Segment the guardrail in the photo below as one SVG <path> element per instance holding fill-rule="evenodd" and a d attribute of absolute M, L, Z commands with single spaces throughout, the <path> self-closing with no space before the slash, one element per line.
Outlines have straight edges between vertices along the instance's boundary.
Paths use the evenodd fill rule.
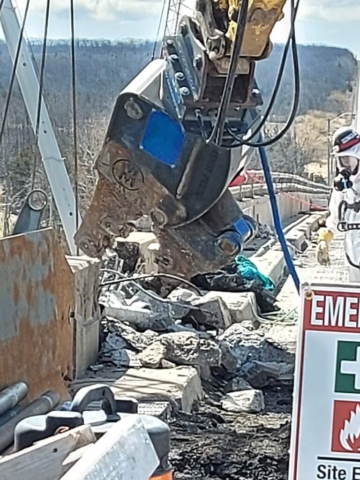
<path fill-rule="evenodd" d="M 293 183 L 297 185 L 303 185 L 308 186 L 314 188 L 326 189 L 327 191 L 331 191 L 331 187 L 327 185 L 315 182 L 297 175 L 280 172 L 273 172 L 272 176 L 275 183 Z M 249 176 L 249 181 L 259 181 L 265 183 L 264 173 L 260 170 L 251 170 L 247 172 Z"/>
<path fill-rule="evenodd" d="M 329 195 L 331 192 L 331 187 L 311 181 L 300 176 L 278 172 L 274 172 L 272 175 L 273 178 L 275 191 L 287 193 L 300 193 L 314 195 Z M 237 200 L 242 200 L 248 198 L 253 198 L 256 196 L 263 196 L 268 194 L 268 192 L 263 173 L 262 171 L 257 171 L 253 170 L 247 172 L 248 180 L 242 185 L 230 188 L 231 192 Z"/>

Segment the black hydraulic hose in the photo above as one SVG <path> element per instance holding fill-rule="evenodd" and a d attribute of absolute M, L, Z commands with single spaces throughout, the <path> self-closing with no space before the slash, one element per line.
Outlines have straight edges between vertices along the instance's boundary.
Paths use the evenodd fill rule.
<path fill-rule="evenodd" d="M 285 46 L 276 82 L 268 105 L 262 119 L 251 134 L 246 140 L 246 144 L 256 136 L 261 130 L 267 121 L 276 101 L 279 91 L 285 70 L 286 63 L 288 56 L 290 45 L 296 45 L 294 34 L 295 34 L 295 23 L 299 7 L 300 0 L 297 1 L 296 6 L 293 0 L 291 0 L 291 26 L 287 42 Z M 294 73 L 296 68 L 294 61 L 294 54 L 293 57 Z"/>
<path fill-rule="evenodd" d="M 239 147 L 244 145 L 251 147 L 264 147 L 272 145 L 281 139 L 291 127 L 296 117 L 297 112 L 300 100 L 300 72 L 298 55 L 295 32 L 295 21 L 299 6 L 300 0 L 297 1 L 296 5 L 294 4 L 294 0 L 291 1 L 292 11 L 292 24 L 288 42 L 285 48 L 283 58 L 279 72 L 278 78 L 268 107 L 263 118 L 251 134 L 246 140 L 236 135 L 228 128 L 227 129 L 228 133 L 238 142 L 233 148 Z M 281 79 L 286 60 L 288 43 L 291 40 L 294 74 L 294 80 L 295 84 L 293 105 L 288 120 L 283 128 L 275 137 L 256 143 L 248 141 L 260 133 L 261 129 L 265 124 L 274 104 L 281 83 Z"/>
<path fill-rule="evenodd" d="M 219 107 L 218 114 L 213 130 L 210 136 L 207 140 L 207 143 L 212 143 L 215 141 L 216 145 L 221 145 L 223 135 L 227 112 L 233 90 L 235 79 L 238 60 L 240 56 L 244 38 L 247 19 L 249 0 L 243 0 L 240 8 L 238 12 L 236 35 L 231 56 L 229 69 Z"/>

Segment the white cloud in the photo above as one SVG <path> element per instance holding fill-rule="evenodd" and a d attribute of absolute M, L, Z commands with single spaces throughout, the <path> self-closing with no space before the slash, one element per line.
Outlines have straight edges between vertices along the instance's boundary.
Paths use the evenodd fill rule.
<path fill-rule="evenodd" d="M 163 0 L 74 0 L 75 9 L 87 12 L 96 19 L 104 21 L 119 20 L 119 16 L 124 18 L 124 20 L 140 20 L 144 18 L 158 17 L 162 7 Z M 51 5 L 52 12 L 69 11 L 70 0 L 52 0 Z M 35 11 L 39 11 L 43 12 L 45 10 L 46 0 L 32 0 L 31 5 L 31 9 Z M 24 11 L 26 0 L 17 0 L 17 4 L 21 13 Z"/>
<path fill-rule="evenodd" d="M 350 22 L 360 20 L 360 5 L 359 0 L 301 0 L 300 12 L 300 19 L 319 19 L 331 22 Z"/>

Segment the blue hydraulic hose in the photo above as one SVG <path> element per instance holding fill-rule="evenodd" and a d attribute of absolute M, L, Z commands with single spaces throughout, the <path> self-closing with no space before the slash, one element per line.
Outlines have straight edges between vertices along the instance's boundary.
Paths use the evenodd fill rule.
<path fill-rule="evenodd" d="M 296 288 L 299 294 L 300 291 L 300 282 L 289 250 L 286 241 L 282 226 L 281 220 L 277 203 L 276 195 L 274 187 L 272 180 L 271 172 L 266 151 L 264 147 L 259 147 L 259 151 L 263 170 L 268 190 L 275 228 L 277 236 L 283 251 L 285 260 L 289 273 L 293 279 Z"/>

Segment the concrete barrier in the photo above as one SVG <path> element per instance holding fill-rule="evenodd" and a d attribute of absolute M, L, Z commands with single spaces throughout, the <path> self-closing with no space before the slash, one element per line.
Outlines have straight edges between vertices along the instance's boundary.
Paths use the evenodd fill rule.
<path fill-rule="evenodd" d="M 296 193 L 296 195 L 285 195 L 282 193 L 277 193 L 277 201 L 282 222 L 297 216 L 301 211 L 309 211 L 311 206 L 318 207 L 327 208 L 328 199 L 326 194 L 318 194 Z M 262 197 L 257 197 L 250 199 L 245 199 L 239 202 L 240 206 L 245 214 L 249 215 L 256 220 L 273 228 L 274 226 L 273 218 L 269 198 L 267 195 Z"/>

